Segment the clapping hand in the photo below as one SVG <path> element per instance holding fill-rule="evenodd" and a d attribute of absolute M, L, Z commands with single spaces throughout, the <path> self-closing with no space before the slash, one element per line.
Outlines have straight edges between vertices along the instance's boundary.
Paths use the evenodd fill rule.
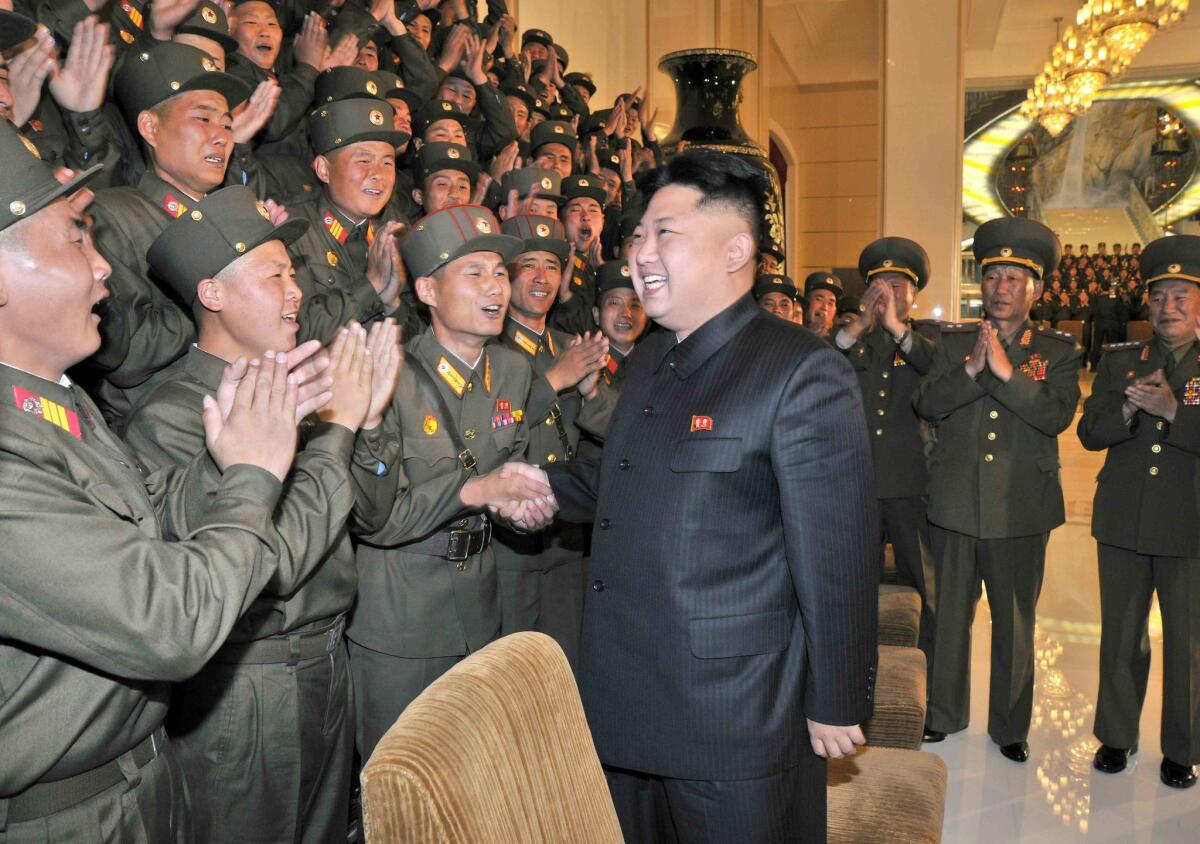
<path fill-rule="evenodd" d="M 557 358 L 545 376 L 557 393 L 577 385 L 583 390 L 582 382 L 600 369 L 606 358 L 609 348 L 609 340 L 599 331 L 578 335 Z"/>
<path fill-rule="evenodd" d="M 981 330 L 986 329 L 986 335 L 989 348 L 987 354 L 987 366 L 991 373 L 1002 382 L 1008 382 L 1013 375 L 1014 370 L 1000 339 L 999 330 L 988 321 L 983 321 Z"/>
<path fill-rule="evenodd" d="M 365 331 L 359 323 L 352 322 L 339 331 L 331 347 L 329 373 L 333 380 L 331 399 L 317 411 L 322 421 L 340 425 L 352 431 L 358 431 L 367 415 L 372 397 L 373 358 L 367 352 Z"/>
<path fill-rule="evenodd" d="M 1160 369 L 1134 380 L 1125 390 L 1126 399 L 1135 408 L 1170 422 L 1174 422 L 1178 407 L 1178 401 L 1168 385 L 1163 370 Z"/>
<path fill-rule="evenodd" d="M 298 439 L 296 423 L 298 388 L 296 376 L 289 374 L 286 355 L 267 352 L 263 360 L 255 359 L 247 363 L 247 373 L 238 382 L 228 416 L 224 415 L 216 399 L 206 395 L 203 399 L 203 421 L 206 443 L 211 455 L 222 472 L 237 464 L 255 465 L 270 473 L 282 482 L 286 478 L 295 456 Z"/>
<path fill-rule="evenodd" d="M 988 365 L 988 357 L 991 347 L 989 339 L 991 324 L 985 319 L 980 324 L 975 344 L 964 366 L 967 375 L 973 379 L 977 377 Z"/>
<path fill-rule="evenodd" d="M 49 89 L 56 102 L 64 109 L 78 113 L 93 111 L 102 107 L 109 74 L 115 59 L 115 47 L 108 42 L 109 26 L 99 22 L 95 16 L 88 16 L 75 25 L 65 61 L 54 63 L 49 72 Z"/>
<path fill-rule="evenodd" d="M 332 396 L 332 378 L 326 374 L 330 363 L 329 355 L 323 351 L 319 341 L 311 340 L 298 346 L 284 356 L 289 373 L 295 376 L 298 386 L 295 423 L 299 424 L 306 416 L 325 404 Z M 245 357 L 226 366 L 216 394 L 216 399 L 222 419 L 227 419 L 232 410 L 236 393 L 242 381 L 251 370 Z"/>
<path fill-rule="evenodd" d="M 398 240 L 407 232 L 408 224 L 398 221 L 391 221 L 386 223 L 377 230 L 373 241 L 368 248 L 366 277 L 379 296 L 385 307 L 393 310 L 399 306 L 400 292 L 408 281 L 404 265 L 399 253 Z"/>
<path fill-rule="evenodd" d="M 404 358 L 401 342 L 401 328 L 390 318 L 375 323 L 372 327 L 367 342 L 367 348 L 373 362 L 370 408 L 362 425 L 363 430 L 372 430 L 380 424 L 384 413 L 390 404 L 397 385 Z"/>

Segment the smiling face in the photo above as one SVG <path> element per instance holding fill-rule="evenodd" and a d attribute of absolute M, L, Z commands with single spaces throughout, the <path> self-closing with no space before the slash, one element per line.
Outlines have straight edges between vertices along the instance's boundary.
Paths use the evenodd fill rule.
<path fill-rule="evenodd" d="M 508 106 L 519 137 L 528 138 L 527 131 L 529 127 L 529 119 L 530 111 L 526 102 L 520 98 L 515 96 L 510 95 L 506 97 L 506 102 Z"/>
<path fill-rule="evenodd" d="M 475 107 L 477 96 L 474 86 L 466 80 L 456 77 L 447 76 L 443 81 L 435 99 L 440 99 L 452 102 L 464 114 L 471 114 Z"/>
<path fill-rule="evenodd" d="M 807 296 L 805 311 L 805 326 L 816 333 L 825 336 L 831 331 L 837 313 L 837 297 L 832 291 L 825 289 L 817 289 Z"/>
<path fill-rule="evenodd" d="M 201 281 L 198 287 L 198 301 L 201 307 L 201 336 L 203 344 L 211 322 L 219 322 L 221 331 L 230 342 L 222 346 L 227 357 L 234 348 L 240 356 L 260 357 L 267 351 L 289 351 L 295 347 L 299 329 L 298 316 L 303 294 L 296 282 L 291 260 L 282 241 L 274 240 L 262 244 L 231 263 L 214 278 Z"/>
<path fill-rule="evenodd" d="M 464 146 L 467 145 L 466 133 L 461 123 L 451 118 L 444 118 L 434 122 L 427 127 L 422 137 L 425 142 L 449 142 Z"/>
<path fill-rule="evenodd" d="M 605 335 L 617 348 L 628 350 L 644 332 L 648 322 L 644 307 L 635 290 L 628 288 L 615 288 L 602 293 L 592 315 Z"/>
<path fill-rule="evenodd" d="M 367 41 L 364 45 L 359 48 L 354 65 L 369 72 L 376 72 L 379 68 L 379 58 L 378 47 L 374 41 Z"/>
<path fill-rule="evenodd" d="M 361 220 L 379 215 L 391 196 L 395 181 L 395 151 L 391 145 L 382 141 L 361 141 L 334 150 L 314 160 L 314 170 L 319 179 L 327 185 L 331 200 L 345 214 L 355 220 Z"/>
<path fill-rule="evenodd" d="M 1172 348 L 1189 343 L 1196 338 L 1197 320 L 1200 316 L 1200 285 L 1182 280 L 1165 280 L 1154 283 L 1149 290 L 1148 307 L 1148 318 L 1154 329 L 1156 335 Z"/>
<path fill-rule="evenodd" d="M 452 261 L 430 276 L 418 278 L 414 287 L 419 299 L 429 307 L 435 335 L 448 348 L 479 345 L 500 334 L 510 297 L 509 276 L 502 257 L 494 252 L 474 252 Z"/>
<path fill-rule="evenodd" d="M 99 317 L 93 310 L 108 294 L 105 284 L 112 267 L 96 251 L 82 209 L 87 200 L 71 202 L 61 197 L 35 214 L 0 233 L 0 360 L 55 381 L 68 369 L 95 353 L 100 346 Z"/>
<path fill-rule="evenodd" d="M 152 149 L 154 170 L 159 177 L 183 190 L 194 198 L 203 196 L 223 183 L 229 155 L 233 145 L 232 118 L 224 97 L 216 92 L 199 90 L 181 93 L 140 114 L 137 121 L 138 132 Z"/>
<path fill-rule="evenodd" d="M 278 56 L 282 40 L 282 31 L 274 9 L 266 2 L 253 1 L 239 4 L 236 8 L 236 27 L 233 34 L 238 43 L 238 52 L 263 70 L 271 70 Z"/>
<path fill-rule="evenodd" d="M 422 14 L 418 14 L 411 20 L 405 22 L 405 27 L 409 35 L 420 44 L 423 50 L 428 50 L 432 39 L 432 24 L 428 17 Z"/>
<path fill-rule="evenodd" d="M 880 273 L 872 277 L 872 284 L 878 284 L 890 287 L 893 299 L 895 312 L 898 319 L 903 322 L 907 319 L 918 291 L 916 286 L 909 276 L 902 273 Z"/>
<path fill-rule="evenodd" d="M 514 317 L 534 327 L 539 327 L 556 300 L 562 281 L 562 265 L 557 255 L 543 251 L 524 252 L 516 258 L 510 268 L 511 286 L 511 298 L 510 307 Z"/>
<path fill-rule="evenodd" d="M 563 179 L 571 176 L 573 165 L 573 153 L 566 145 L 552 142 L 543 144 L 538 150 L 532 166 L 555 170 Z"/>
<path fill-rule="evenodd" d="M 430 174 L 425 180 L 423 189 L 413 189 L 413 197 L 423 208 L 426 215 L 446 207 L 465 204 L 470 201 L 472 188 L 470 178 L 463 172 L 453 169 L 446 169 Z"/>
<path fill-rule="evenodd" d="M 758 304 L 764 310 L 788 321 L 793 320 L 794 310 L 794 300 L 786 294 L 778 292 L 768 292 L 759 297 Z"/>
<path fill-rule="evenodd" d="M 566 230 L 568 240 L 580 251 L 587 251 L 599 237 L 604 227 L 604 214 L 600 204 L 594 199 L 586 197 L 577 197 L 568 201 L 564 207 L 561 219 Z"/>
<path fill-rule="evenodd" d="M 1044 285 L 1027 270 L 1018 266 L 1002 264 L 992 264 L 985 269 L 981 282 L 981 288 L 984 312 L 990 319 L 1001 322 L 1023 320 L 1027 318 L 1032 305 L 1041 294 Z"/>

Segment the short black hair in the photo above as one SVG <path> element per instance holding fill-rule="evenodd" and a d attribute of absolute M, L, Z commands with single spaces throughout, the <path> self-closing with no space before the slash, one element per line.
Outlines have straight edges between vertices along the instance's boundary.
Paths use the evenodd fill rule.
<path fill-rule="evenodd" d="M 733 154 L 702 150 L 689 150 L 674 156 L 667 165 L 657 171 L 650 193 L 669 185 L 679 185 L 693 188 L 703 195 L 697 207 L 703 208 L 718 205 L 726 206 L 744 220 L 749 225 L 753 238 L 758 242 L 765 210 L 765 200 L 770 184 L 764 170 Z"/>

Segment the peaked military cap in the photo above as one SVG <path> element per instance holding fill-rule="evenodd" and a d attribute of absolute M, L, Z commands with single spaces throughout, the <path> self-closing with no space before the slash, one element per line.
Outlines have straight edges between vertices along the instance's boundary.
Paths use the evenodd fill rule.
<path fill-rule="evenodd" d="M 858 264 L 859 271 L 868 282 L 876 275 L 890 273 L 899 273 L 909 277 L 920 291 L 926 286 L 929 274 L 929 259 L 926 250 L 914 241 L 900 237 L 884 237 L 871 242 L 860 254 Z"/>
<path fill-rule="evenodd" d="M 272 223 L 266 208 L 249 188 L 235 184 L 210 193 L 189 211 L 170 223 L 154 241 L 147 253 L 147 260 L 157 275 L 167 282 L 183 301 L 190 304 L 196 299 L 198 281 L 214 277 L 233 262 L 266 242 L 277 240 L 288 246 L 308 229 L 308 220 L 293 217 L 277 227 Z"/>
<path fill-rule="evenodd" d="M 103 164 L 97 164 L 78 174 L 63 186 L 54 176 L 54 168 L 42 161 L 36 147 L 6 120 L 0 120 L 0 161 L 4 161 L 4 167 L 0 169 L 0 231 L 30 217 L 53 201 L 82 187 L 101 170 Z"/>
<path fill-rule="evenodd" d="M 607 199 L 607 193 L 601 178 L 591 174 L 569 176 L 562 180 L 562 191 L 568 203 L 574 199 L 585 198 L 591 198 L 603 207 Z"/>
<path fill-rule="evenodd" d="M 323 70 L 317 77 L 314 83 L 314 104 L 325 104 L 346 99 L 359 98 L 371 98 L 382 99 L 380 82 L 377 74 L 362 69 L 356 66 L 341 66 Z"/>
<path fill-rule="evenodd" d="M 623 176 L 620 154 L 615 150 L 604 148 L 598 148 L 596 153 L 599 167 L 614 173 L 619 176 Z"/>
<path fill-rule="evenodd" d="M 466 132 L 469 124 L 469 119 L 466 114 L 460 111 L 454 103 L 446 100 L 432 100 L 419 109 L 413 117 L 413 124 L 416 134 L 423 135 L 430 126 L 443 119 L 452 119 L 459 123 Z"/>
<path fill-rule="evenodd" d="M 850 314 L 859 315 L 862 311 L 861 301 L 859 297 L 849 295 L 840 297 L 837 304 L 837 315 Z"/>
<path fill-rule="evenodd" d="M 546 119 L 550 119 L 549 104 L 539 94 L 538 96 L 535 91 L 535 98 L 533 108 L 534 112 L 541 115 Z"/>
<path fill-rule="evenodd" d="M 384 101 L 372 98 L 355 98 L 327 103 L 316 108 L 308 117 L 308 129 L 313 152 L 321 156 L 334 149 L 356 143 L 368 141 L 383 141 L 395 147 L 405 143 L 411 138 L 408 134 L 394 129 L 394 108 Z"/>
<path fill-rule="evenodd" d="M 783 245 L 770 235 L 769 227 L 764 226 L 760 237 L 759 250 L 759 254 L 768 254 L 773 256 L 779 261 L 784 261 L 786 257 L 783 249 Z"/>
<path fill-rule="evenodd" d="M 555 120 L 546 120 L 534 127 L 531 133 L 530 152 L 535 157 L 542 146 L 551 143 L 556 143 L 564 145 L 574 154 L 577 138 L 570 124 L 566 122 Z"/>
<path fill-rule="evenodd" d="M 476 205 L 457 205 L 438 210 L 415 223 L 411 231 L 401 242 L 400 247 L 404 262 L 412 278 L 429 276 L 453 260 L 477 252 L 494 252 L 500 255 L 506 264 L 522 251 L 521 239 L 501 233 L 501 226 L 489 209 Z"/>
<path fill-rule="evenodd" d="M 538 198 L 551 200 L 560 206 L 566 202 L 566 197 L 561 194 L 561 176 L 554 170 L 538 167 L 526 167 L 509 171 L 501 177 L 501 200 L 506 203 L 509 191 L 517 190 L 519 199 L 527 196 L 536 189 L 538 194 Z"/>
<path fill-rule="evenodd" d="M 633 236 L 641 220 L 643 210 L 639 207 L 637 202 L 629 206 L 622 209 L 620 220 L 620 234 L 622 241 Z"/>
<path fill-rule="evenodd" d="M 504 221 L 501 228 L 503 233 L 518 238 L 523 242 L 519 255 L 527 252 L 544 251 L 556 255 L 565 267 L 570 250 L 565 229 L 561 222 L 553 218 L 535 215 L 519 215 Z"/>
<path fill-rule="evenodd" d="M 535 109 L 538 99 L 528 86 L 523 83 L 515 82 L 509 82 L 502 85 L 501 92 L 506 96 L 511 96 L 520 99 L 531 111 Z"/>
<path fill-rule="evenodd" d="M 35 21 L 21 14 L 11 11 L 0 9 L 0 51 L 5 51 L 33 37 L 37 25 Z"/>
<path fill-rule="evenodd" d="M 188 34 L 208 38 L 217 42 L 227 53 L 237 51 L 238 41 L 231 35 L 229 21 L 223 9 L 209 0 L 203 0 L 186 20 L 175 29 L 176 34 Z"/>
<path fill-rule="evenodd" d="M 374 17 L 364 9 L 360 9 L 349 5 L 344 5 L 332 20 L 328 42 L 331 49 L 343 38 L 349 33 L 356 37 L 360 49 L 369 41 L 373 40 L 382 45 L 385 39 L 380 35 L 383 31 Z"/>
<path fill-rule="evenodd" d="M 1159 281 L 1176 280 L 1189 281 L 1200 285 L 1200 236 L 1190 235 L 1178 235 L 1160 238 L 1148 244 L 1141 254 L 1140 263 L 1148 286 Z"/>
<path fill-rule="evenodd" d="M 554 46 L 554 41 L 551 35 L 546 31 L 539 29 L 528 29 L 523 33 L 521 44 L 523 48 L 530 43 L 539 43 L 549 48 Z"/>
<path fill-rule="evenodd" d="M 550 120 L 557 121 L 561 121 L 569 124 L 575 118 L 575 112 L 568 106 L 564 103 L 560 102 L 548 103 L 545 110 L 548 115 Z"/>
<path fill-rule="evenodd" d="M 580 72 L 574 72 L 567 74 L 564 78 L 566 84 L 583 88 L 589 92 L 589 96 L 594 96 L 597 90 L 595 85 L 591 78 L 585 74 Z"/>
<path fill-rule="evenodd" d="M 610 290 L 623 288 L 634 289 L 630 267 L 624 259 L 604 262 L 596 272 L 596 282 L 597 304 L 599 301 L 599 296 Z"/>
<path fill-rule="evenodd" d="M 1058 237 L 1048 227 L 1036 221 L 1012 217 L 988 221 L 978 228 L 974 236 L 973 253 L 982 271 L 993 264 L 1005 264 L 1023 267 L 1031 272 L 1039 280 L 1059 264 L 1061 249 Z"/>
<path fill-rule="evenodd" d="M 399 99 L 407 104 L 411 119 L 423 105 L 424 101 L 418 93 L 406 87 L 404 82 L 397 74 L 390 71 L 379 70 L 373 75 L 377 78 L 378 98 L 388 100 Z"/>
<path fill-rule="evenodd" d="M 797 289 L 793 281 L 788 276 L 779 274 L 762 274 L 756 276 L 752 291 L 753 296 L 756 300 L 769 293 L 781 293 L 794 301 L 798 295 Z"/>
<path fill-rule="evenodd" d="M 199 49 L 185 44 L 173 42 L 160 42 L 144 50 L 130 50 L 116 73 L 113 85 L 116 100 L 128 120 L 133 123 L 141 111 L 152 108 L 162 102 L 181 93 L 200 90 L 214 91 L 224 97 L 230 111 L 250 97 L 251 92 L 246 84 L 228 73 L 219 71 L 211 56 Z"/>
<path fill-rule="evenodd" d="M 561 66 L 562 70 L 566 70 L 569 66 L 569 55 L 565 47 L 560 44 L 554 43 L 553 47 L 556 52 L 558 63 Z"/>
<path fill-rule="evenodd" d="M 470 150 L 465 146 L 448 142 L 430 142 L 423 145 L 417 154 L 417 167 L 418 187 L 423 187 L 425 180 L 431 175 L 444 170 L 455 170 L 466 174 L 473 184 L 478 180 L 481 170 L 478 164 L 472 160 Z"/>
<path fill-rule="evenodd" d="M 580 134 L 586 136 L 596 132 L 601 132 L 606 128 L 608 120 L 611 116 L 612 109 L 601 109 L 592 112 L 583 122 Z"/>
<path fill-rule="evenodd" d="M 828 290 L 838 297 L 842 297 L 843 289 L 841 280 L 830 272 L 818 271 L 809 274 L 806 278 L 804 284 L 804 297 L 808 298 L 814 292 L 818 290 Z"/>

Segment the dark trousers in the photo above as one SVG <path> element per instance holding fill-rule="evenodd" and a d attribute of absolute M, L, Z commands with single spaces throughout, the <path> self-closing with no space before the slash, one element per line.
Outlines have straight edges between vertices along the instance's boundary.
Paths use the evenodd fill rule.
<path fill-rule="evenodd" d="M 354 728 L 350 674 L 344 642 L 324 656 L 298 662 L 255 665 L 212 663 L 174 692 L 170 720 L 190 793 L 197 842 L 307 842 L 321 844 L 345 836 L 349 805 Z"/>
<path fill-rule="evenodd" d="M 581 634 L 585 564 L 582 555 L 562 549 L 552 549 L 545 554 L 554 554 L 560 558 L 543 570 L 507 570 L 501 567 L 502 555 L 498 552 L 498 576 L 502 613 L 502 635 L 526 631 L 534 631 L 546 634 L 555 640 L 564 651 L 573 669 L 577 669 Z"/>
<path fill-rule="evenodd" d="M 936 584 L 927 518 L 927 500 L 923 497 L 879 499 L 879 509 L 883 540 L 892 544 L 895 557 L 897 584 L 915 589 L 921 595 L 922 607 L 918 645 L 926 655 L 928 661 L 931 654 L 935 625 L 936 599 Z"/>
<path fill-rule="evenodd" d="M 784 844 L 823 844 L 826 840 L 826 761 L 811 753 L 800 765 L 764 778 L 734 781 L 705 781 L 670 779 L 606 766 L 605 773 L 626 844 Z"/>
<path fill-rule="evenodd" d="M 992 622 L 988 734 L 1000 746 L 1027 739 L 1033 699 L 1035 610 L 1043 579 L 1047 534 L 1010 538 L 984 540 L 929 525 L 939 599 L 932 660 L 930 665 L 927 725 L 934 730 L 950 733 L 965 729 L 969 724 L 971 631 L 982 585 L 986 585 Z"/>
<path fill-rule="evenodd" d="M 1137 741 L 1140 716 L 1145 697 L 1151 658 L 1148 621 L 1153 593 L 1157 592 L 1163 621 L 1163 697 L 1160 741 L 1164 756 L 1182 765 L 1200 764 L 1200 559 L 1144 556 L 1129 550 L 1099 543 L 1098 550 L 1102 623 L 1099 688 L 1094 734 L 1103 743 L 1116 748 L 1130 748 Z"/>
<path fill-rule="evenodd" d="M 1098 320 L 1093 325 L 1093 332 L 1092 343 L 1089 353 L 1089 362 L 1092 369 L 1094 369 L 1105 344 L 1122 342 L 1123 338 L 1123 326 L 1116 320 Z"/>
<path fill-rule="evenodd" d="M 134 842 L 138 844 L 188 844 L 202 841 L 193 834 L 187 798 L 187 789 L 174 747 L 165 737 L 160 743 L 157 757 L 138 769 L 129 754 L 120 758 L 125 780 L 78 804 L 43 818 L 6 825 L 0 816 L 0 842 L 7 844 L 103 844 L 107 842 Z"/>

